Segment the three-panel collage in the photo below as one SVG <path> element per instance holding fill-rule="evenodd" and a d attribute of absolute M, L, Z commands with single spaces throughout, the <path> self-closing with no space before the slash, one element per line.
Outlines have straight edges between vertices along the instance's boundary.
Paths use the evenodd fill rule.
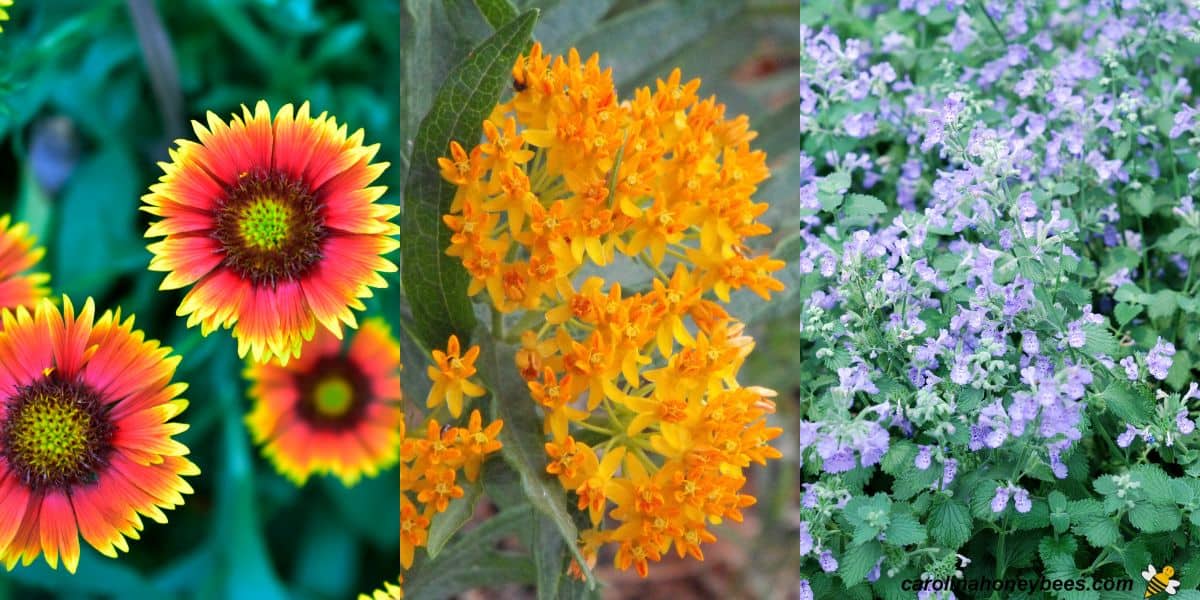
<path fill-rule="evenodd" d="M 1200 1 L 1183 0 L 0 0 L 0 600 L 903 600 L 1200 600 L 1200 206 Z"/>

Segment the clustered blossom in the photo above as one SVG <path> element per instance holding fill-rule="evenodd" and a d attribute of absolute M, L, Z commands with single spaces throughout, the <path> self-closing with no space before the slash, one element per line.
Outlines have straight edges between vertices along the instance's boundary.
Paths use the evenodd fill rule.
<path fill-rule="evenodd" d="M 401 515 L 400 547 L 401 569 L 409 569 L 414 559 L 416 549 L 427 545 L 430 522 L 434 515 L 446 511 L 450 501 L 463 496 L 465 492 L 458 483 L 459 471 L 472 483 L 478 479 L 481 467 L 487 456 L 500 450 L 502 445 L 497 436 L 503 425 L 502 421 L 496 420 L 484 426 L 480 411 L 473 410 L 465 427 L 442 427 L 438 420 L 430 418 L 426 421 L 425 436 L 403 439 L 400 452 L 400 497 Z M 402 424 L 400 433 L 403 438 L 405 429 Z"/>
<path fill-rule="evenodd" d="M 1043 495 L 1041 480 L 1091 478 L 1078 453 L 1092 441 L 1119 454 L 1140 440 L 1150 448 L 1195 445 L 1197 385 L 1181 397 L 1179 357 L 1193 357 L 1196 344 L 1164 329 L 1178 310 L 1195 313 L 1193 275 L 1200 221 L 1194 202 L 1200 169 L 1177 179 L 1173 189 L 1159 182 L 1196 164 L 1200 117 L 1192 87 L 1196 65 L 1160 53 L 1173 39 L 1199 37 L 1200 7 L 1171 3 L 1058 3 L 1054 9 L 1019 0 L 982 2 L 901 0 L 899 10 L 917 15 L 920 33 L 879 29 L 872 40 L 846 39 L 830 27 L 802 27 L 800 199 L 802 248 L 797 264 L 813 289 L 801 307 L 802 333 L 814 372 L 805 374 L 799 442 L 807 480 L 802 501 L 801 552 L 826 573 L 852 544 L 843 519 L 859 518 L 843 506 L 867 493 L 845 481 L 869 481 L 876 470 L 921 482 L 921 493 L 967 499 L 984 495 L 992 513 L 1029 513 Z M 1148 395 L 1158 393 L 1151 420 L 1099 427 L 1098 416 Z M 918 561 L 887 552 L 867 573 L 868 582 Z M 858 10 L 881 23 L 898 23 L 888 5 Z M 942 57 L 934 72 L 920 66 L 930 56 Z M 1169 220 L 1171 234 L 1159 235 L 1153 225 Z M 799 596 L 812 597 L 812 586 L 804 579 Z M 862 201 L 865 193 L 875 194 L 883 206 Z"/>
<path fill-rule="evenodd" d="M 703 560 L 701 545 L 716 540 L 708 524 L 742 519 L 741 510 L 757 501 L 744 490 L 748 466 L 782 456 L 769 442 L 783 432 L 765 420 L 774 411 L 773 390 L 739 385 L 737 374 L 755 342 L 724 306 L 739 289 L 767 298 L 784 287 L 772 274 L 785 263 L 751 251 L 749 241 L 772 231 L 757 218 L 768 208 L 751 198 L 768 173 L 765 154 L 749 145 L 756 136 L 745 116 L 727 118 L 722 103 L 698 97 L 699 80 L 682 81 L 680 70 L 621 101 L 609 70 L 602 70 L 595 55 L 584 61 L 574 49 L 565 57 L 548 56 L 538 43 L 513 66 L 514 95 L 497 106 L 483 125 L 486 141 L 468 150 L 455 141 L 441 164 L 443 177 L 457 187 L 451 211 L 443 220 L 453 233 L 447 254 L 460 258 L 471 278 L 468 294 L 486 294 L 498 318 L 515 312 L 545 324 L 523 332 L 515 363 L 544 419 L 549 472 L 568 491 L 592 525 L 579 536 L 582 554 L 590 564 L 604 545 L 615 545 L 614 565 L 647 576 L 649 564 L 671 550 Z M 610 277 L 609 267 L 620 261 L 640 263 L 652 276 L 647 284 L 635 287 Z M 870 389 L 869 374 L 846 373 L 847 394 Z M 865 136 L 875 128 L 868 114 L 850 127 Z M 440 358 L 434 378 L 448 373 Z"/>

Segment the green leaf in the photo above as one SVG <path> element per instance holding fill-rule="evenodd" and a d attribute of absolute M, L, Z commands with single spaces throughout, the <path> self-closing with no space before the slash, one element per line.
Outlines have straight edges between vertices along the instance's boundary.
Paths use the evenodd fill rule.
<path fill-rule="evenodd" d="M 126 149 L 111 145 L 83 162 L 67 182 L 59 212 L 60 224 L 54 247 L 55 268 L 52 280 L 58 293 L 65 293 L 73 297 L 102 296 L 120 273 L 144 269 L 149 257 L 136 230 L 138 191 L 133 175 L 138 172 L 137 165 Z"/>
<path fill-rule="evenodd" d="M 851 178 L 848 172 L 838 170 L 822 178 L 818 183 L 818 191 L 840 194 L 850 187 L 851 183 Z"/>
<path fill-rule="evenodd" d="M 527 505 L 521 508 L 509 509 L 491 517 L 478 527 L 462 535 L 435 559 L 416 562 L 405 575 L 405 600 L 440 600 L 475 587 L 496 587 L 504 583 L 533 584 L 536 580 L 533 562 L 529 557 L 512 555 L 495 550 L 496 545 L 505 537 L 511 536 L 521 529 L 530 527 L 536 513 Z"/>
<path fill-rule="evenodd" d="M 1147 217 L 1153 212 L 1154 206 L 1154 194 L 1153 189 L 1147 186 L 1132 194 L 1126 196 L 1127 200 L 1140 217 Z"/>
<path fill-rule="evenodd" d="M 1067 181 L 1068 182 L 1061 182 L 1054 186 L 1054 192 L 1056 196 L 1073 196 L 1079 192 L 1079 188 L 1075 183 Z"/>
<path fill-rule="evenodd" d="M 1151 296 L 1148 308 L 1148 316 L 1152 319 L 1158 319 L 1167 318 L 1174 314 L 1178 307 L 1176 299 L 1177 295 L 1176 291 L 1164 289 L 1157 292 Z"/>
<path fill-rule="evenodd" d="M 1123 327 L 1127 324 L 1139 314 L 1140 314 L 1144 307 L 1140 305 L 1131 304 L 1122 302 L 1116 305 L 1114 312 L 1119 325 Z"/>
<path fill-rule="evenodd" d="M 534 36 L 543 46 L 546 52 L 557 54 L 565 54 L 571 45 L 593 28 L 611 8 L 616 0 L 590 0 L 586 2 L 563 0 L 544 8 L 544 12 L 537 25 Z"/>
<path fill-rule="evenodd" d="M 949 549 L 958 549 L 971 538 L 972 528 L 972 519 L 966 505 L 959 501 L 945 496 L 938 496 L 935 500 L 928 519 L 928 532 L 931 538 L 939 544 Z"/>
<path fill-rule="evenodd" d="M 493 419 L 503 419 L 504 426 L 498 436 L 503 445 L 501 452 L 505 460 L 520 476 L 522 488 L 533 507 L 549 518 L 578 563 L 582 566 L 590 588 L 595 586 L 593 576 L 576 543 L 578 531 L 569 509 L 565 492 L 559 482 L 546 474 L 546 457 L 543 444 L 542 425 L 524 382 L 515 369 L 515 352 L 512 347 L 495 341 L 482 331 L 479 336 L 481 351 L 479 366 L 480 375 L 491 392 L 491 410 Z"/>
<path fill-rule="evenodd" d="M 612 68 L 614 81 L 621 86 L 641 80 L 658 63 L 706 33 L 713 26 L 731 18 L 743 8 L 744 0 L 730 0 L 722 2 L 711 2 L 707 0 L 669 0 L 651 3 L 626 11 L 615 17 L 603 22 L 575 44 L 584 58 L 598 51 L 603 66 Z M 665 77 L 666 72 L 653 74 Z"/>
<path fill-rule="evenodd" d="M 1120 302 L 1139 304 L 1144 305 L 1150 303 L 1150 295 L 1147 294 L 1134 284 L 1125 284 L 1118 288 L 1114 294 L 1114 299 Z M 1136 260 L 1136 256 L 1133 258 Z"/>
<path fill-rule="evenodd" d="M 843 555 L 839 564 L 838 572 L 846 587 L 851 587 L 863 581 L 866 575 L 876 564 L 882 555 L 882 549 L 878 541 L 870 541 L 870 542 L 849 548 Z"/>
<path fill-rule="evenodd" d="M 1100 354 L 1111 356 L 1117 352 L 1117 341 L 1113 335 L 1109 332 L 1105 326 L 1092 323 L 1086 323 L 1082 328 L 1085 333 L 1085 343 L 1083 351 L 1094 356 Z"/>
<path fill-rule="evenodd" d="M 845 197 L 844 209 L 846 216 L 850 217 L 861 216 L 869 216 L 884 213 L 888 210 L 886 206 L 881 200 L 873 196 L 861 194 L 850 194 Z"/>
<path fill-rule="evenodd" d="M 451 537 L 465 525 L 474 514 L 475 506 L 482 492 L 482 480 L 478 480 L 474 482 L 464 482 L 464 495 L 451 501 L 446 510 L 434 516 L 430 524 L 427 541 L 427 552 L 431 558 L 436 558 Z"/>
<path fill-rule="evenodd" d="M 1074 528 L 1074 532 L 1085 537 L 1089 544 L 1097 548 L 1103 549 L 1117 542 L 1120 538 L 1120 531 L 1113 518 L 1105 515 L 1096 515 L 1087 518 Z"/>
<path fill-rule="evenodd" d="M 885 532 L 886 536 L 885 541 L 888 545 L 901 546 L 924 543 L 926 537 L 926 528 L 913 515 L 906 510 L 897 510 L 892 513 L 890 522 Z"/>
<path fill-rule="evenodd" d="M 1129 513 L 1130 523 L 1139 530 L 1147 533 L 1166 532 L 1176 531 L 1181 524 L 1182 516 L 1178 507 L 1174 505 L 1158 505 L 1147 502 L 1138 502 Z"/>
<path fill-rule="evenodd" d="M 538 13 L 533 9 L 510 22 L 481 44 L 462 62 L 451 71 L 419 128 L 414 144 L 404 199 L 404 213 L 401 220 L 402 282 L 414 315 L 416 331 L 428 347 L 441 347 L 452 333 L 465 340 L 474 327 L 475 318 L 467 293 L 468 275 L 457 258 L 445 255 L 451 232 L 442 222 L 442 216 L 448 212 L 456 188 L 441 178 L 436 159 L 446 154 L 452 139 L 469 148 L 480 138 L 483 121 L 493 108 L 508 81 L 511 65 L 527 44 Z"/>
<path fill-rule="evenodd" d="M 1125 381 L 1113 380 L 1101 394 L 1108 409 L 1122 421 L 1135 424 L 1141 424 L 1150 419 L 1153 406 L 1144 396 L 1132 388 Z M 1097 491 L 1104 493 L 1097 486 Z"/>
<path fill-rule="evenodd" d="M 475 4 L 483 16 L 494 29 L 498 29 L 513 19 L 517 17 L 518 13 L 517 8 L 508 0 L 474 0 Z"/>
<path fill-rule="evenodd" d="M 1074 559 L 1074 554 L 1077 548 L 1077 542 L 1073 536 L 1067 535 L 1056 538 L 1047 537 L 1041 540 L 1038 547 L 1038 553 L 1045 567 L 1047 578 L 1073 579 L 1078 575 L 1079 571 Z"/>
<path fill-rule="evenodd" d="M 1170 505 L 1176 504 L 1171 477 L 1156 465 L 1146 464 L 1140 464 L 1130 468 L 1131 480 L 1137 484 L 1146 499 L 1155 504 Z"/>

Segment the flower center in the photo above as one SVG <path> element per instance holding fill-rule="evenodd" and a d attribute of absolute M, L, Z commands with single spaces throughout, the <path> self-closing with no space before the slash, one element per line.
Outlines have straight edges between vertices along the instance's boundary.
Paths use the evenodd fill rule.
<path fill-rule="evenodd" d="M 242 174 L 234 185 L 227 190 L 224 200 L 216 209 L 216 227 L 212 235 L 221 245 L 225 256 L 224 264 L 240 276 L 258 284 L 271 284 L 300 278 L 321 256 L 322 242 L 327 234 L 320 212 L 321 205 L 305 185 L 281 173 L 262 170 Z"/>
<path fill-rule="evenodd" d="M 366 415 L 366 410 L 372 398 L 369 381 L 356 365 L 338 354 L 319 358 L 306 373 L 297 374 L 297 387 L 300 393 L 298 412 L 314 428 L 330 430 L 341 430 L 356 427 Z"/>
<path fill-rule="evenodd" d="M 314 391 L 314 404 L 317 412 L 327 417 L 337 418 L 344 415 L 353 405 L 353 389 L 349 383 L 342 378 L 334 376 L 321 380 L 317 385 Z"/>
<path fill-rule="evenodd" d="M 0 454 L 6 457 L 11 467 L 26 486 L 38 489 L 53 487 L 65 488 L 95 480 L 97 470 L 106 465 L 114 428 L 108 420 L 97 393 L 81 383 L 60 382 L 51 375 L 31 385 L 18 387 L 16 395 L 8 399 L 9 410 L 0 424 Z"/>
<path fill-rule="evenodd" d="M 258 249 L 273 250 L 277 249 L 288 237 L 291 210 L 280 202 L 270 198 L 262 198 L 251 204 L 242 211 L 240 227 L 242 236 L 249 245 Z"/>

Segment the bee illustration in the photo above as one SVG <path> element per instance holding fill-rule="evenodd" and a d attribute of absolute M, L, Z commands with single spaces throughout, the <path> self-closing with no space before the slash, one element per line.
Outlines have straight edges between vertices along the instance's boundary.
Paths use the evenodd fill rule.
<path fill-rule="evenodd" d="M 1156 572 L 1156 568 L 1152 565 L 1147 565 L 1147 569 L 1141 573 L 1142 578 L 1147 582 L 1146 590 L 1143 597 L 1148 598 L 1164 591 L 1169 595 L 1176 595 L 1180 581 L 1171 578 L 1175 573 L 1174 568 L 1169 565 L 1165 566 L 1161 572 Z"/>

